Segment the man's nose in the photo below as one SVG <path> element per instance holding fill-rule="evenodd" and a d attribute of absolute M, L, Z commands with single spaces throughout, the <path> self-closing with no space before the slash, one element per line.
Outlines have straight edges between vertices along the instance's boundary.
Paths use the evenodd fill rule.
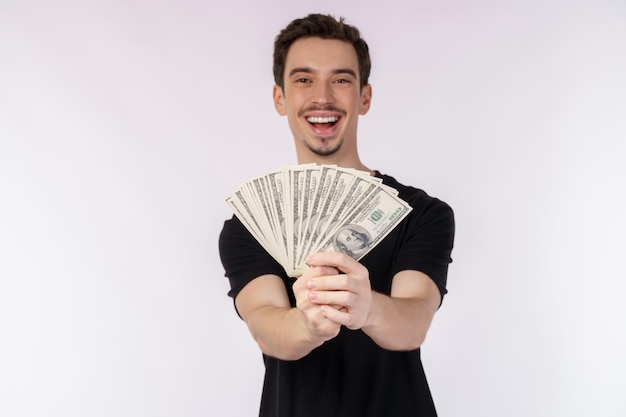
<path fill-rule="evenodd" d="M 326 104 L 334 102 L 333 92 L 330 83 L 320 82 L 315 85 L 314 94 L 313 98 L 315 103 L 320 104 Z"/>

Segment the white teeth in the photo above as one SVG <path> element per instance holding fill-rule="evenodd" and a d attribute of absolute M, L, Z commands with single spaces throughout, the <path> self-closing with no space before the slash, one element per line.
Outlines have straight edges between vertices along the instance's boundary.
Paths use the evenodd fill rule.
<path fill-rule="evenodd" d="M 329 117 L 308 117 L 307 120 L 310 123 L 332 123 L 337 121 L 339 117 L 331 116 Z"/>

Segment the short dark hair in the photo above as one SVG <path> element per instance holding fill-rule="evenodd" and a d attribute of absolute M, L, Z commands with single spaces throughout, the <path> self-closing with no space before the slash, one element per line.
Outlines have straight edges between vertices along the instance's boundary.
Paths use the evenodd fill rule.
<path fill-rule="evenodd" d="M 273 71 L 275 82 L 279 87 L 284 88 L 284 75 L 287 53 L 292 44 L 300 38 L 317 37 L 324 39 L 332 39 L 344 41 L 352 44 L 356 51 L 359 67 L 360 89 L 368 84 L 371 67 L 371 63 L 368 46 L 357 28 L 346 23 L 343 17 L 337 19 L 330 15 L 318 14 L 310 14 L 305 17 L 296 19 L 287 25 L 275 38 L 273 58 Z"/>

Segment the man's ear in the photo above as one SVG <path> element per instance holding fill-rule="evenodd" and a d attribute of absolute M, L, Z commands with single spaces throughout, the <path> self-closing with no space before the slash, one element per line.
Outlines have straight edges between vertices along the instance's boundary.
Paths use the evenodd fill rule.
<path fill-rule="evenodd" d="M 273 88 L 273 95 L 274 105 L 276 110 L 279 114 L 283 116 L 287 114 L 286 113 L 284 95 L 283 89 L 279 86 L 275 84 Z"/>
<path fill-rule="evenodd" d="M 372 89 L 370 84 L 366 84 L 368 85 L 363 86 L 361 90 L 361 103 L 359 111 L 360 116 L 361 115 L 365 115 L 369 110 L 371 103 L 372 93 Z"/>

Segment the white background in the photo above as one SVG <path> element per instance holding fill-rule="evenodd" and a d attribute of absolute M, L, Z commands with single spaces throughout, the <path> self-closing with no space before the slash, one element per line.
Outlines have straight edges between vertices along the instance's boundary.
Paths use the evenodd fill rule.
<path fill-rule="evenodd" d="M 626 317 L 624 260 L 626 229 L 626 4 L 622 0 L 522 1 L 371 1 L 357 0 L 305 2 L 291 1 L 22 1 L 0 0 L 0 416 L 254 416 L 257 411 L 263 371 L 260 353 L 233 308 L 217 251 L 217 238 L 223 222 L 231 214 L 223 199 L 245 179 L 296 162 L 288 124 L 272 109 L 272 38 L 292 19 L 313 11 L 342 15 L 361 29 L 372 50 L 374 99 L 370 113 L 361 119 L 359 141 L 364 164 L 446 200 L 456 212 L 457 234 L 447 296 L 423 348 L 424 363 L 441 417 L 474 416 L 626 416 Z"/>

